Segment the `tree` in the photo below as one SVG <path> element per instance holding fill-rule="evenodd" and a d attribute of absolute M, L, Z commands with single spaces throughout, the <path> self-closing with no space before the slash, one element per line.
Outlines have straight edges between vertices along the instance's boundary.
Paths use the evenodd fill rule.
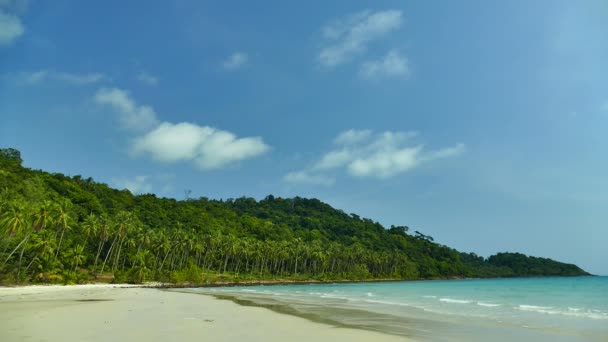
<path fill-rule="evenodd" d="M 23 161 L 21 157 L 21 153 L 17 149 L 11 148 L 2 148 L 4 149 L 0 149 L 0 165 L 15 166 L 20 167 Z"/>
<path fill-rule="evenodd" d="M 56 227 L 58 233 L 60 233 L 60 237 L 56 252 L 55 258 L 58 258 L 65 232 L 72 228 L 71 224 L 73 219 L 71 215 L 71 210 L 73 205 L 69 199 L 62 199 L 59 204 L 55 206 L 55 215 L 54 220 Z"/>
<path fill-rule="evenodd" d="M 22 235 L 23 233 L 24 237 L 18 245 L 13 249 L 2 265 L 6 265 L 9 260 L 16 251 L 21 248 L 19 260 L 17 280 L 19 282 L 23 254 L 25 249 L 26 243 L 33 231 L 31 228 L 31 223 L 30 218 L 26 209 L 21 203 L 13 203 L 4 214 L 0 223 L 0 225 L 9 237 Z"/>

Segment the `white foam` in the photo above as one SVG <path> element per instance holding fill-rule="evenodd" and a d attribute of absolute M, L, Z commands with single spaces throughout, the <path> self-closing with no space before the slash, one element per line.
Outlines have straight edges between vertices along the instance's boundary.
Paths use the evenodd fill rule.
<path fill-rule="evenodd" d="M 467 304 L 472 302 L 468 300 L 453 299 L 449 298 L 448 298 L 440 298 L 439 300 L 443 302 L 452 303 L 463 304 Z"/>
<path fill-rule="evenodd" d="M 583 309 L 569 307 L 567 311 L 556 309 L 552 307 L 539 306 L 529 305 L 519 305 L 518 309 L 520 310 L 533 312 L 551 315 L 561 315 L 566 316 L 604 320 L 608 320 L 608 313 L 603 312 L 598 310 L 587 310 L 583 311 Z"/>
<path fill-rule="evenodd" d="M 365 302 L 372 303 L 382 304 L 389 305 L 405 306 L 409 306 L 408 304 L 395 302 L 386 301 L 378 300 L 365 300 Z"/>
<path fill-rule="evenodd" d="M 501 306 L 501 304 L 487 303 L 481 302 L 477 302 L 477 305 L 487 307 L 496 307 Z"/>
<path fill-rule="evenodd" d="M 425 298 L 437 298 L 437 296 L 429 295 L 426 295 L 421 297 Z"/>
<path fill-rule="evenodd" d="M 519 305 L 519 307 L 517 307 L 521 310 L 528 311 L 535 311 L 552 309 L 553 307 L 542 306 L 528 305 Z"/>

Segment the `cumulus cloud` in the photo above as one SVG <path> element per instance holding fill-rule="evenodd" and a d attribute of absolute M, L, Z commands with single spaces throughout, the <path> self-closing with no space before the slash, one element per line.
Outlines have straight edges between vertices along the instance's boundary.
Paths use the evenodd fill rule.
<path fill-rule="evenodd" d="M 11 44 L 19 37 L 24 34 L 25 28 L 21 21 L 17 16 L 7 13 L 0 8 L 0 46 L 7 46 Z"/>
<path fill-rule="evenodd" d="M 144 131 L 153 128 L 159 124 L 155 111 L 152 107 L 144 105 L 139 105 L 132 99 L 127 91 L 117 88 L 102 88 L 97 91 L 94 99 L 98 104 L 107 105 L 111 107 L 119 113 L 121 123 L 125 128 L 138 131 Z"/>
<path fill-rule="evenodd" d="M 354 159 L 348 164 L 347 169 L 350 174 L 357 177 L 366 177 L 387 178 L 411 169 L 419 165 L 420 161 L 420 153 L 423 146 L 414 146 L 416 147 L 394 148 L 388 148 L 385 150 L 378 150 Z"/>
<path fill-rule="evenodd" d="M 81 73 L 83 74 L 60 72 L 49 70 L 39 70 L 41 71 L 21 73 L 21 77 L 22 81 L 27 84 L 33 85 L 42 83 L 46 81 L 56 81 L 68 83 L 74 85 L 84 85 L 97 83 L 107 78 L 104 74 L 95 72 L 91 73 Z"/>
<path fill-rule="evenodd" d="M 343 149 L 339 150 L 335 150 L 330 152 L 326 154 L 312 167 L 316 170 L 325 170 L 340 167 L 346 164 L 351 161 L 353 157 L 353 152 L 349 149 Z"/>
<path fill-rule="evenodd" d="M 318 185 L 328 186 L 333 185 L 335 181 L 334 178 L 325 175 L 319 174 L 312 174 L 307 171 L 298 171 L 294 172 L 287 173 L 283 178 L 283 180 L 289 183 L 309 184 Z"/>
<path fill-rule="evenodd" d="M 175 124 L 164 122 L 146 135 L 136 138 L 133 147 L 133 152 L 137 154 L 149 154 L 153 159 L 162 162 L 192 161 L 203 170 L 215 169 L 223 167 L 236 161 L 247 159 L 261 155 L 269 150 L 269 146 L 265 144 L 260 137 L 253 137 L 239 138 L 229 132 L 206 126 L 201 126 L 191 123 L 184 122 Z"/>
<path fill-rule="evenodd" d="M 405 78 L 409 76 L 409 67 L 407 58 L 396 51 L 390 51 L 381 60 L 369 61 L 362 64 L 359 72 L 361 77 L 368 79 L 393 78 Z"/>
<path fill-rule="evenodd" d="M 138 74 L 137 79 L 138 80 L 143 83 L 148 85 L 152 85 L 153 86 L 158 85 L 159 81 L 158 77 L 157 77 L 145 72 L 140 72 L 142 73 Z"/>
<path fill-rule="evenodd" d="M 147 155 L 158 162 L 171 163 L 182 161 L 190 161 L 203 170 L 208 170 L 221 168 L 239 161 L 259 156 L 267 152 L 270 148 L 261 137 L 245 137 L 241 138 L 230 132 L 211 127 L 188 122 L 172 123 L 159 121 L 153 108 L 145 105 L 139 105 L 132 99 L 127 91 L 116 88 L 100 88 L 95 97 L 95 101 L 100 104 L 109 106 L 119 113 L 121 122 L 124 127 L 142 132 L 132 140 L 131 152 L 135 155 Z"/>
<path fill-rule="evenodd" d="M 227 70 L 236 70 L 242 67 L 247 63 L 248 59 L 248 55 L 244 53 L 240 52 L 235 52 L 226 59 L 222 64 L 223 68 Z"/>
<path fill-rule="evenodd" d="M 364 52 L 369 44 L 384 37 L 388 34 L 400 28 L 402 24 L 402 12 L 397 10 L 376 11 L 378 12 L 365 11 L 353 14 L 344 19 L 338 20 L 326 26 L 321 30 L 324 36 L 328 41 L 327 45 L 321 50 L 318 56 L 318 61 L 323 65 L 329 67 L 333 67 L 344 63 L 350 60 L 353 56 Z"/>
<path fill-rule="evenodd" d="M 406 172 L 421 165 L 435 160 L 454 157 L 464 153 L 466 149 L 464 143 L 436 150 L 427 151 L 422 144 L 414 143 L 412 139 L 419 135 L 415 132 L 394 132 L 388 131 L 375 134 L 368 130 L 349 130 L 339 134 L 334 141 L 335 148 L 326 153 L 307 170 L 289 173 L 283 179 L 293 183 L 301 179 L 300 183 L 315 183 L 305 181 L 313 175 L 319 179 L 331 178 L 326 172 L 342 170 L 353 177 L 362 178 L 376 178 L 383 179 L 392 177 L 398 174 Z"/>
<path fill-rule="evenodd" d="M 370 130 L 357 130 L 351 129 L 341 133 L 334 139 L 334 143 L 340 145 L 349 145 L 358 143 L 366 140 L 371 137 L 372 131 Z"/>
<path fill-rule="evenodd" d="M 125 189 L 129 190 L 132 194 L 140 194 L 149 193 L 152 191 L 152 187 L 149 182 L 149 176 L 136 176 L 131 179 L 124 178 L 118 179 L 113 179 L 112 182 L 115 187 L 119 189 Z"/>

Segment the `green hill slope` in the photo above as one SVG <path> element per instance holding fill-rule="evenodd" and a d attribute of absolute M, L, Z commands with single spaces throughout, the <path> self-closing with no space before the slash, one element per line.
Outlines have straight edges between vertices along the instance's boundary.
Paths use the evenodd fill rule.
<path fill-rule="evenodd" d="M 58 173 L 53 174 L 23 167 L 19 151 L 12 149 L 0 149 L 0 282 L 85 282 L 95 278 L 137 282 L 152 280 L 202 283 L 259 279 L 308 280 L 427 279 L 465 277 L 562 276 L 589 275 L 577 266 L 515 253 L 501 253 L 486 259 L 435 243 L 432 238 L 416 231 L 412 234 L 406 226 L 385 228 L 377 222 L 338 210 L 316 199 L 267 197 L 260 201 L 250 198 L 215 200 L 204 198 L 179 201 L 150 194 L 136 196 L 125 190 L 117 190 L 80 176 L 69 177 Z"/>

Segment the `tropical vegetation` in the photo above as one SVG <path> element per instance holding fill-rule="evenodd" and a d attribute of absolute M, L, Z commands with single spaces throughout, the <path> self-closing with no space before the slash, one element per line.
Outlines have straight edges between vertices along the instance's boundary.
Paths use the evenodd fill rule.
<path fill-rule="evenodd" d="M 321 280 L 424 279 L 478 277 L 544 276 L 552 275 L 567 276 L 588 275 L 585 271 L 573 265 L 516 253 L 501 253 L 486 259 L 471 253 L 467 254 L 434 242 L 433 238 L 416 231 L 411 233 L 407 226 L 392 226 L 387 229 L 377 222 L 338 210 L 316 199 L 267 197 L 261 200 L 246 198 L 219 200 L 205 198 L 178 200 L 171 198 L 159 198 L 153 194 L 134 195 L 127 190 L 117 190 L 88 178 L 45 172 L 24 167 L 20 152 L 15 148 L 0 149 L 0 283 L 68 283 L 98 281 L 133 282 L 159 281 L 178 283 L 197 283 L 238 282 L 256 280 Z"/>

